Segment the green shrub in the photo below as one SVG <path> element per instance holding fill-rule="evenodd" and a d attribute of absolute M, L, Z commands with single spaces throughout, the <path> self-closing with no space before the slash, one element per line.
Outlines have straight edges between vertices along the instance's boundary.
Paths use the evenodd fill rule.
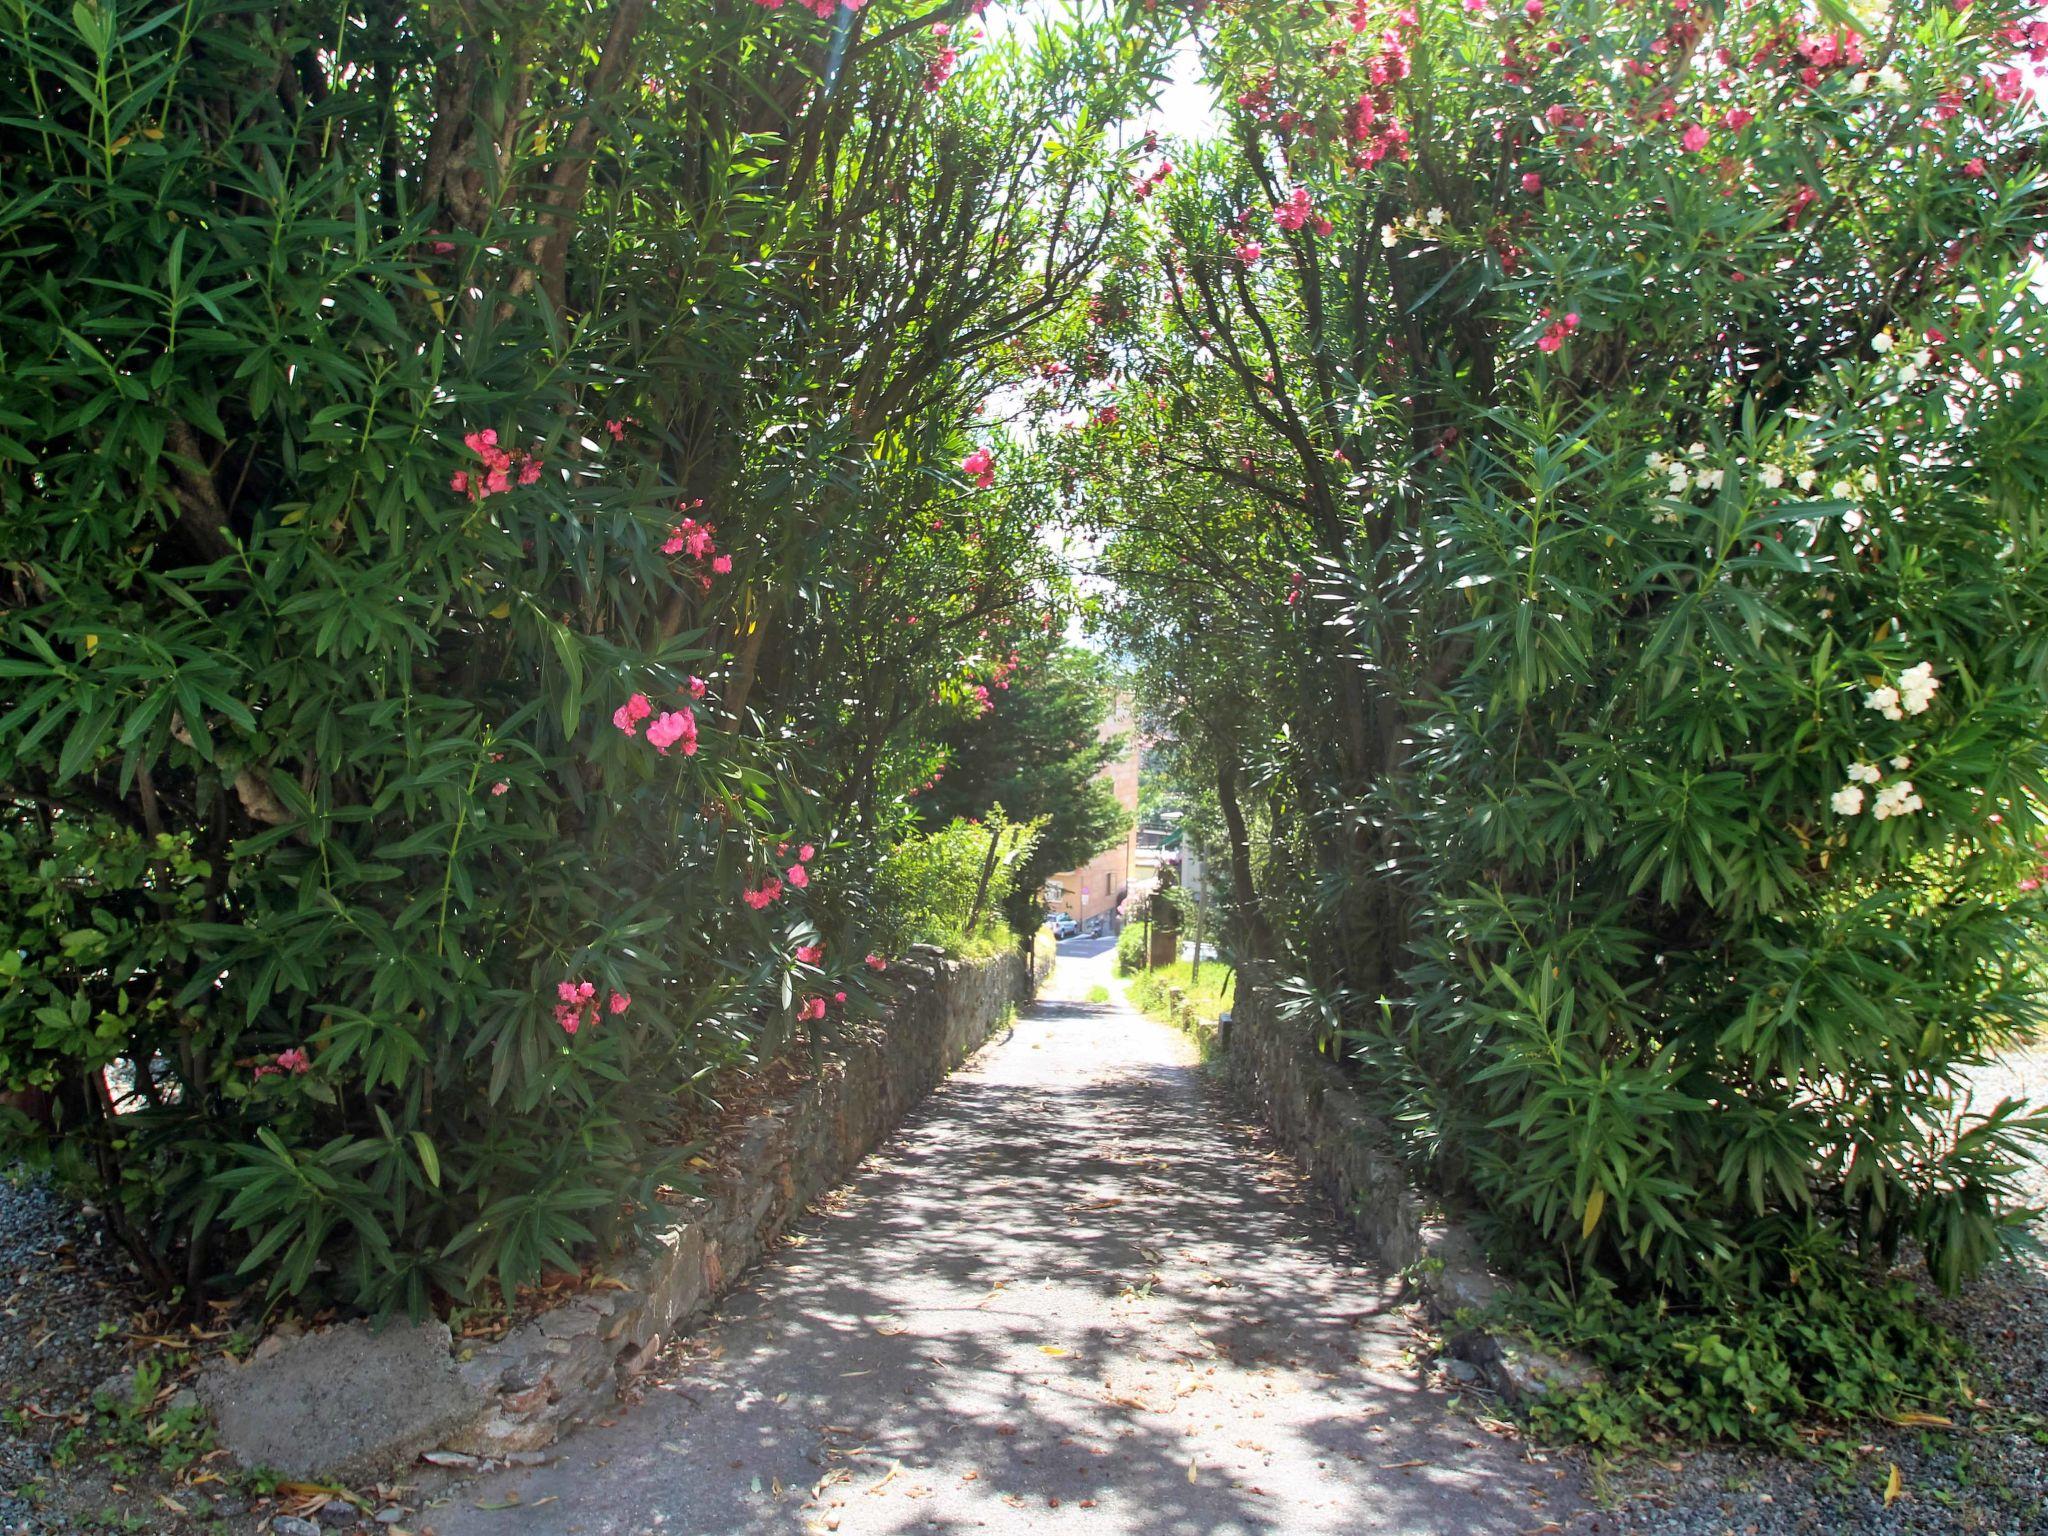
<path fill-rule="evenodd" d="M 1117 935 L 1115 966 L 1118 974 L 1127 976 L 1143 972 L 1146 962 L 1146 931 L 1143 922 L 1129 922 Z"/>
<path fill-rule="evenodd" d="M 1341 13 L 1245 6 L 1219 21 L 1209 60 L 1231 131 L 1186 147 L 1118 267 L 1115 339 L 1143 362 L 1069 449 L 1081 487 L 1114 522 L 1112 618 L 1196 793 L 1214 793 L 1226 827 L 1237 946 L 1271 960 L 1302 1030 L 1342 1049 L 1418 1164 L 1478 1208 L 1502 1252 L 1535 1278 L 1605 1283 L 1632 1315 L 1718 1318 L 1796 1292 L 1855 1320 L 1890 1315 L 1887 1261 L 1912 1250 L 1951 1288 L 2019 1232 L 2015 1170 L 2039 1152 L 2048 1117 L 1964 1102 L 1967 1071 L 2040 1019 L 2039 896 L 2024 893 L 2044 836 L 2048 654 L 2048 296 L 2038 280 L 2048 209 L 2024 58 L 2042 36 L 2018 3 L 1893 5 L 1869 32 L 1847 11 L 1776 2 L 1686 12 L 1588 2 L 1481 8 L 1434 0 L 1361 49 Z M 1754 1336 L 1790 1375 L 1776 1402 L 1822 1403 L 1830 1374 L 1861 1381 L 1892 1356 L 1854 1324 L 1812 1347 Z"/>
<path fill-rule="evenodd" d="M 958 819 L 930 833 L 909 833 L 888 850 L 877 868 L 874 886 L 882 939 L 894 950 L 913 944 L 936 945 L 963 957 L 979 958 L 1012 950 L 1022 941 L 1001 914 L 1039 834 L 1040 822 L 1011 823 L 997 805 L 982 822 Z"/>
<path fill-rule="evenodd" d="M 1123 171 L 1102 130 L 1150 68 L 1141 33 L 1080 26 L 997 44 L 942 81 L 936 40 L 889 1 L 834 16 L 722 3 L 380 7 L 246 0 L 12 5 L 0 23 L 0 1082 L 1 1155 L 43 1161 L 92 1194 L 157 1284 L 269 1281 L 273 1292 L 416 1311 L 572 1268 L 669 1180 L 695 1084 L 774 1048 L 838 990 L 864 1008 L 865 876 L 966 685 L 1049 619 L 1032 487 L 964 482 L 974 411 L 1026 332 L 1076 299 Z"/>

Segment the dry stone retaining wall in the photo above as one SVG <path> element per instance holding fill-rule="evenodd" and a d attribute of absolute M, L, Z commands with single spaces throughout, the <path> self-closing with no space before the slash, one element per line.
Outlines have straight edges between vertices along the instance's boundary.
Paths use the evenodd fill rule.
<path fill-rule="evenodd" d="M 620 1383 L 653 1362 L 663 1343 L 701 1319 L 810 1201 L 837 1183 L 946 1075 L 986 1040 L 1012 1006 L 1027 1000 L 1050 967 L 1050 953 L 1029 971 L 1021 954 L 972 965 L 946 959 L 935 951 L 915 951 L 901 966 L 906 989 L 881 1025 L 848 1042 L 790 1098 L 759 1111 L 741 1127 L 729 1169 L 602 1282 L 497 1340 L 453 1353 L 445 1325 L 373 1332 L 365 1322 L 266 1342 L 247 1366 L 220 1366 L 203 1377 L 200 1390 L 237 1459 L 296 1476 L 375 1475 L 434 1447 L 492 1457 L 530 1452 L 553 1442 L 566 1426 L 612 1405 Z M 373 1355 L 381 1369 L 336 1372 L 336 1353 Z M 308 1408 L 308 1423 L 295 1423 L 294 1402 Z"/>
<path fill-rule="evenodd" d="M 1530 1348 L 1468 1321 L 1498 1298 L 1505 1283 L 1488 1269 L 1477 1245 L 1459 1225 L 1428 1207 L 1411 1182 L 1380 1119 L 1366 1107 L 1337 1064 L 1314 1050 L 1308 1031 L 1279 1017 L 1268 989 L 1241 975 L 1233 1011 L 1220 1034 L 1230 1085 L 1275 1134 L 1388 1271 L 1411 1271 L 1432 1316 L 1443 1322 L 1463 1318 L 1448 1342 L 1449 1354 L 1471 1366 L 1488 1386 L 1513 1401 L 1583 1384 L 1593 1369 L 1577 1357 Z"/>

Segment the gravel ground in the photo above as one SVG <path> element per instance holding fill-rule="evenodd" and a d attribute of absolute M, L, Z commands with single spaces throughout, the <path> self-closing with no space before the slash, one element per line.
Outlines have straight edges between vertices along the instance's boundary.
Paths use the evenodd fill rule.
<path fill-rule="evenodd" d="M 1956 1429 L 1886 1429 L 1869 1434 L 1845 1467 L 1798 1462 L 1761 1453 L 1717 1450 L 1695 1453 L 1669 1463 L 1638 1463 L 1618 1470 L 1610 1491 L 1620 1499 L 1624 1530 L 1643 1536 L 1809 1536 L 1813 1533 L 1851 1533 L 1855 1536 L 2044 1536 L 2048 1531 L 2048 1255 L 2037 1254 L 2000 1263 L 1952 1299 L 1930 1294 L 1930 1307 L 1980 1358 L 1978 1387 L 1990 1408 L 1958 1418 Z M 2038 1044 L 1976 1074 L 1974 1100 L 1981 1110 L 2008 1096 L 2048 1106 L 2048 1044 Z M 2030 1202 L 2048 1206 L 2048 1161 L 2027 1180 Z M 1892 1466 L 1899 1468 L 1903 1493 L 1887 1508 L 1882 1495 Z M 2036 1231 L 2048 1245 L 2048 1219 Z"/>
<path fill-rule="evenodd" d="M 33 1416 L 36 1410 L 53 1411 L 77 1402 L 123 1365 L 129 1320 L 137 1299 L 127 1289 L 124 1264 L 76 1209 L 35 1181 L 19 1181 L 0 1173 L 0 1356 L 0 1408 L 11 1410 L 0 1422 L 0 1533 L 75 1530 L 68 1512 L 38 1508 L 29 1490 L 49 1483 L 47 1444 L 59 1425 Z"/>

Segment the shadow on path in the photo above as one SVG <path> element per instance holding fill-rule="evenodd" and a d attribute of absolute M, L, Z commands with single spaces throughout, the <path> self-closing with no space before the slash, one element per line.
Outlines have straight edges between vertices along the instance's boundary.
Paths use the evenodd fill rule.
<path fill-rule="evenodd" d="M 1182 1037 L 1120 1005 L 1043 1001 L 930 1098 L 844 1189 L 815 1209 L 616 1423 L 575 1436 L 552 1466 L 491 1477 L 423 1516 L 441 1536 L 748 1532 L 1079 1531 L 1174 1536 L 1361 1532 L 1500 1533 L 1570 1529 L 1581 1506 L 1575 1478 L 1479 1430 L 1424 1384 L 1395 1292 L 1311 1211 L 1272 1159 L 1228 1124 Z M 1064 963 L 1064 990 L 1085 990 L 1098 967 Z"/>

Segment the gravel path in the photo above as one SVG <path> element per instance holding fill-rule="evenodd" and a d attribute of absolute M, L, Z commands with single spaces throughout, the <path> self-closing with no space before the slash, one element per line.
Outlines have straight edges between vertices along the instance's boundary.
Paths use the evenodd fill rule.
<path fill-rule="evenodd" d="M 570 1442 L 554 1465 L 491 1476 L 419 1516 L 441 1536 L 637 1536 L 641 1533 L 1061 1531 L 1201 1536 L 1614 1530 L 1581 1502 L 1575 1465 L 1481 1430 L 1428 1381 L 1420 1343 L 1392 1288 L 1302 1202 L 1277 1191 L 1268 1163 L 1230 1129 L 1182 1036 L 1123 1007 L 1076 1001 L 1107 980 L 1107 955 L 1090 965 L 1063 956 L 1057 992 L 944 1086 L 829 1207 L 800 1223 L 798 1238 L 739 1289 L 642 1404 Z"/>

